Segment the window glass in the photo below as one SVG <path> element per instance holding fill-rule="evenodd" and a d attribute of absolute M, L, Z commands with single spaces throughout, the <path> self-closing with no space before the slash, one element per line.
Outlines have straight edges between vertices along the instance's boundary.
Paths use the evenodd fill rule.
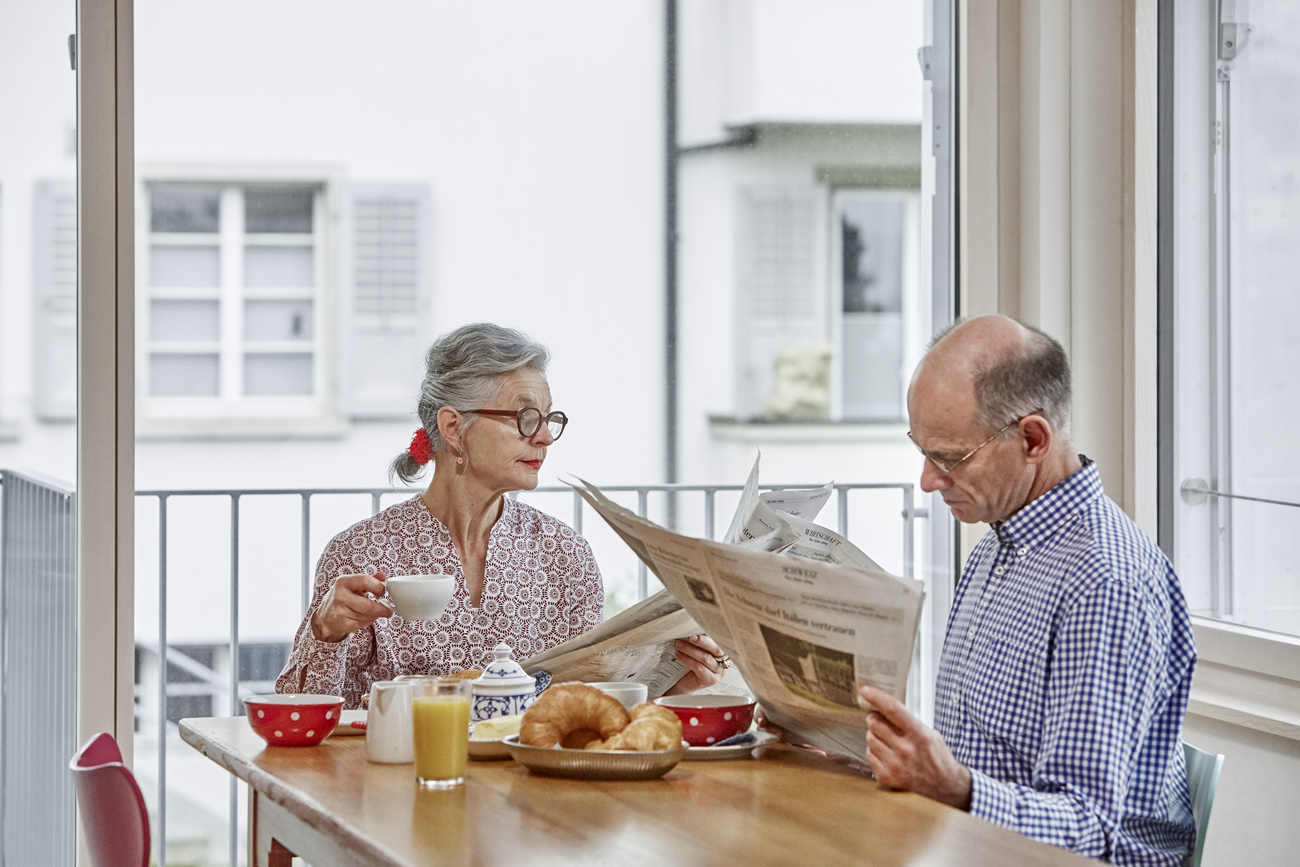
<path fill-rule="evenodd" d="M 150 230 L 154 232 L 213 233 L 218 232 L 220 207 L 218 189 L 206 186 L 161 184 L 154 187 L 150 199 Z"/>
<path fill-rule="evenodd" d="M 1178 334 L 1175 529 L 1175 557 L 1195 613 L 1292 634 L 1300 634 L 1300 568 L 1287 543 L 1300 532 L 1300 454 L 1294 447 L 1294 433 L 1300 422 L 1300 340 L 1300 294 L 1294 291 L 1295 274 L 1300 271 L 1300 154 L 1294 146 L 1300 129 L 1300 5 L 1284 0 L 1253 0 L 1249 2 L 1178 5 L 1177 156 L 1180 163 L 1176 204 L 1178 270 L 1175 288 Z"/>
<path fill-rule="evenodd" d="M 270 187 L 233 183 L 215 186 L 147 184 L 151 231 L 147 259 L 141 263 L 151 294 L 144 309 L 149 339 L 144 394 L 162 402 L 146 402 L 146 425 L 149 418 L 206 417 L 215 412 L 264 416 L 265 409 L 245 399 L 273 396 L 315 399 L 317 408 L 325 399 L 316 389 L 324 359 L 316 344 L 324 289 L 319 262 L 323 240 L 315 216 L 321 189 L 313 186 Z M 293 353 L 281 355 L 247 351 L 249 346 L 286 341 L 294 343 Z M 313 406 L 301 405 L 284 411 L 313 412 Z M 205 402 L 166 400 L 179 397 L 209 399 Z"/>

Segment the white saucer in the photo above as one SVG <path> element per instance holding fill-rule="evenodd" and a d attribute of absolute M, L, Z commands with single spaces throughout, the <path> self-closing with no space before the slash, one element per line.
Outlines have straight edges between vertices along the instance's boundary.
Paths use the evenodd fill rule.
<path fill-rule="evenodd" d="M 726 746 L 691 746 L 687 748 L 682 760 L 689 761 L 716 760 L 726 760 L 750 758 L 752 751 L 758 747 L 778 740 L 777 736 L 767 732 L 755 731 L 756 740 L 752 743 Z"/>

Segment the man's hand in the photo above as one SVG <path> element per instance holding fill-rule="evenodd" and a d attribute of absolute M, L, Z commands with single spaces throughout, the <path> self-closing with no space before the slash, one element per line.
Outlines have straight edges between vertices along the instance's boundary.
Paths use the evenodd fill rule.
<path fill-rule="evenodd" d="M 718 683 L 722 678 L 726 669 L 722 661 L 725 657 L 722 650 L 713 639 L 706 634 L 699 634 L 683 639 L 676 639 L 675 644 L 675 656 L 690 669 L 678 682 L 667 691 L 666 695 L 677 695 L 691 693 Z"/>
<path fill-rule="evenodd" d="M 878 781 L 891 788 L 913 792 L 963 810 L 970 809 L 972 782 L 969 770 L 956 760 L 938 733 L 915 717 L 899 702 L 887 693 L 868 685 L 861 688 L 858 702 L 871 705 L 875 710 L 868 714 L 867 759 Z"/>
<path fill-rule="evenodd" d="M 386 594 L 384 573 L 380 571 L 373 576 L 363 574 L 345 575 L 336 579 L 311 620 L 312 634 L 318 640 L 337 643 L 351 633 L 368 626 L 380 618 L 389 617 L 394 613 L 385 605 L 364 594 L 369 593 L 376 597 Z"/>

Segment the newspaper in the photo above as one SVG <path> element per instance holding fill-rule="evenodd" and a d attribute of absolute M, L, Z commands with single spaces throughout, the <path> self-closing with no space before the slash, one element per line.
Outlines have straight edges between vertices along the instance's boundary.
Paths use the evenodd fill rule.
<path fill-rule="evenodd" d="M 525 660 L 521 666 L 530 674 L 543 670 L 549 671 L 555 682 L 574 681 L 588 682 L 631 681 L 646 684 L 649 698 L 661 696 L 689 670 L 674 655 L 674 641 L 703 631 L 677 600 L 665 590 L 651 596 L 583 634 Z"/>
<path fill-rule="evenodd" d="M 686 537 L 665 529 L 608 500 L 594 485 L 581 481 L 573 486 L 642 559 L 700 629 L 719 643 L 759 698 L 769 719 L 820 748 L 865 760 L 865 715 L 856 702 L 858 686 L 868 682 L 903 700 L 923 598 L 922 583 L 887 574 L 845 538 L 794 514 L 780 511 L 757 494 L 757 461 L 727 536 L 732 542 L 714 542 Z M 814 492 L 780 492 L 806 512 L 816 510 Z"/>

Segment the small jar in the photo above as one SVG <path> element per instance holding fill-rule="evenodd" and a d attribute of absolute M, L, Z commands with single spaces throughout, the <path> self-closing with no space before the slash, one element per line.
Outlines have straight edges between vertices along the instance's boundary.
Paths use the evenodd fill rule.
<path fill-rule="evenodd" d="M 494 659 L 472 683 L 471 721 L 522 714 L 536 697 L 536 680 L 511 658 L 511 648 L 502 641 L 493 651 Z"/>

